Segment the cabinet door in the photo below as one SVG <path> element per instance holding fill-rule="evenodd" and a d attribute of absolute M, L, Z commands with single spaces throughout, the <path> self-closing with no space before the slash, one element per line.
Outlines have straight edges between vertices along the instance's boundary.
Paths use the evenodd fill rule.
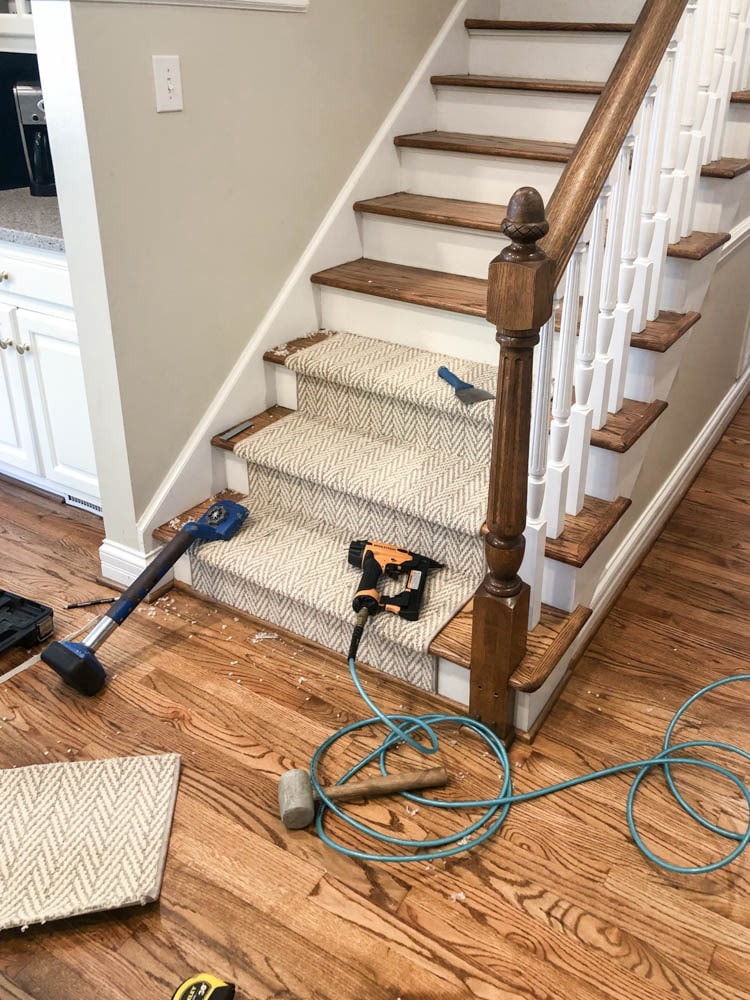
<path fill-rule="evenodd" d="M 18 340 L 23 353 L 20 357 L 25 370 L 39 445 L 42 468 L 41 473 L 45 478 L 74 492 L 80 491 L 94 497 L 99 495 L 88 407 L 74 321 L 19 309 L 17 314 Z"/>
<path fill-rule="evenodd" d="M 26 384 L 22 372 L 22 358 L 17 354 L 18 334 L 16 323 L 16 308 L 0 303 L 0 461 L 19 469 L 36 474 L 40 469 L 30 413 L 30 406 Z"/>

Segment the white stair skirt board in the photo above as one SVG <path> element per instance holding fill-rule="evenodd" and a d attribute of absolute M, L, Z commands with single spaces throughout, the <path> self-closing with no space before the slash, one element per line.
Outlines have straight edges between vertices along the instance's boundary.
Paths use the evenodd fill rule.
<path fill-rule="evenodd" d="M 602 82 L 608 80 L 628 35 L 611 32 L 564 32 L 515 30 L 507 31 L 472 29 L 470 33 L 470 49 L 469 72 L 474 75 L 498 75 L 500 66 L 503 76 L 514 77 L 593 81 Z M 529 20 L 528 11 L 522 19 Z"/>
<path fill-rule="evenodd" d="M 324 326 L 329 329 L 354 330 L 361 335 L 491 364 L 498 364 L 498 348 L 493 327 L 485 319 L 327 287 L 321 287 L 321 308 Z"/>
<path fill-rule="evenodd" d="M 507 19 L 597 22 L 634 23 L 643 7 L 643 0 L 501 0 L 501 16 Z"/>
<path fill-rule="evenodd" d="M 126 587 L 130 585 L 150 563 L 159 550 L 160 546 L 148 553 L 144 553 L 125 546 L 105 538 L 99 549 L 102 576 L 106 579 Z M 170 577 L 169 573 L 159 582 L 162 584 L 169 581 Z"/>
<path fill-rule="evenodd" d="M 693 330 L 687 332 L 667 351 L 662 353 L 631 347 L 629 355 L 629 365 L 625 385 L 625 397 L 639 401 L 651 402 L 657 399 L 668 400 L 671 388 L 678 371 L 686 344 Z"/>
<path fill-rule="evenodd" d="M 437 99 L 437 130 L 444 131 L 509 136 L 526 139 L 576 143 L 597 100 L 597 95 L 556 93 L 438 85 L 436 89 Z M 504 65 L 498 63 L 492 75 L 508 78 Z"/>
<path fill-rule="evenodd" d="M 623 454 L 601 448 L 592 448 L 589 459 L 585 491 L 587 495 L 606 500 L 613 500 L 620 496 L 630 496 L 639 472 L 642 461 L 645 456 L 651 429 L 649 429 L 628 451 Z"/>
<path fill-rule="evenodd" d="M 730 180 L 710 177 L 701 177 L 698 187 L 698 195 L 693 224 L 693 229 L 706 232 L 723 232 L 730 231 L 739 219 L 745 219 L 750 213 L 750 170 Z"/>
<path fill-rule="evenodd" d="M 709 287 L 719 256 L 718 249 L 699 261 L 673 258 L 668 258 L 665 270 L 660 301 L 660 309 L 682 313 L 700 310 Z"/>
<path fill-rule="evenodd" d="M 439 197 L 507 204 L 518 187 L 529 185 L 537 188 L 547 204 L 562 172 L 564 164 L 504 157 L 499 157 L 433 150 L 400 147 L 401 163 L 401 189 Z"/>
<path fill-rule="evenodd" d="M 509 243 L 499 230 L 504 214 L 498 213 L 498 229 L 496 233 L 452 227 L 363 213 L 362 217 L 363 251 L 365 257 L 400 264 L 487 279 L 489 262 Z"/>

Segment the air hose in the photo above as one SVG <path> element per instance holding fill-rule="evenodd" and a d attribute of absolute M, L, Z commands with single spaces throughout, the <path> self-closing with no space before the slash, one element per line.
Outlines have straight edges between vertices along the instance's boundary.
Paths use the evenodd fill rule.
<path fill-rule="evenodd" d="M 723 868 L 739 857 L 750 841 L 750 788 L 734 773 L 722 766 L 692 755 L 699 748 L 711 748 L 737 755 L 750 763 L 750 753 L 731 744 L 710 740 L 693 740 L 671 744 L 673 731 L 683 714 L 702 697 L 730 683 L 750 681 L 750 673 L 721 678 L 697 691 L 675 713 L 666 731 L 661 752 L 650 758 L 621 764 L 523 794 L 514 794 L 509 759 L 504 743 L 486 724 L 465 716 L 435 713 L 420 715 L 383 713 L 366 693 L 356 670 L 356 654 L 367 619 L 367 611 L 358 614 L 348 658 L 350 673 L 357 691 L 374 716 L 343 727 L 322 743 L 314 754 L 311 763 L 311 780 L 321 804 L 316 815 L 317 832 L 323 842 L 340 853 L 363 861 L 386 862 L 422 862 L 451 857 L 477 846 L 498 832 L 514 805 L 627 771 L 636 772 L 626 802 L 627 823 L 633 840 L 647 858 L 666 871 L 684 874 L 701 874 Z M 385 726 L 387 732 L 381 743 L 342 776 L 337 783 L 343 784 L 375 760 L 382 774 L 387 774 L 386 761 L 388 752 L 403 742 L 423 755 L 434 755 L 439 749 L 437 729 L 445 725 L 466 727 L 481 738 L 501 769 L 499 794 L 495 797 L 476 800 L 446 801 L 412 793 L 401 793 L 414 804 L 442 809 L 484 809 L 483 815 L 452 834 L 439 838 L 417 840 L 392 836 L 368 826 L 345 812 L 342 805 L 327 798 L 317 775 L 323 758 L 338 741 L 356 732 Z M 724 857 L 712 863 L 693 867 L 675 865 L 652 852 L 641 839 L 634 817 L 634 804 L 641 782 L 653 769 L 661 768 L 671 792 L 682 809 L 704 828 L 737 843 Z M 717 773 L 732 782 L 743 796 L 748 807 L 748 828 L 741 834 L 718 826 L 700 815 L 682 796 L 675 784 L 671 769 L 676 764 L 693 766 Z M 352 849 L 333 839 L 324 827 L 328 810 L 347 824 L 375 841 L 388 846 L 388 853 Z"/>

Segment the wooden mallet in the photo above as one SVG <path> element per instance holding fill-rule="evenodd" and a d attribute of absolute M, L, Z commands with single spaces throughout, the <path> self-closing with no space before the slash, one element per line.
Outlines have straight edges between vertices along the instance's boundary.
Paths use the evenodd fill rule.
<path fill-rule="evenodd" d="M 445 786 L 448 782 L 448 773 L 443 767 L 429 768 L 376 777 L 324 788 L 325 795 L 332 800 L 338 802 L 385 796 L 401 792 Z M 278 793 L 280 816 L 285 826 L 290 829 L 302 829 L 312 824 L 315 813 L 315 802 L 319 800 L 313 788 L 309 772 L 301 769 L 293 769 L 283 774 L 279 780 Z"/>

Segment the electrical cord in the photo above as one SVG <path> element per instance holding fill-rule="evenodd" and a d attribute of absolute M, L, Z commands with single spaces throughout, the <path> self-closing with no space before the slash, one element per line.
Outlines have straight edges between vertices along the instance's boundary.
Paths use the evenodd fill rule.
<path fill-rule="evenodd" d="M 357 691 L 374 716 L 343 727 L 322 743 L 314 753 L 310 768 L 313 787 L 320 801 L 316 817 L 317 832 L 323 842 L 340 853 L 359 860 L 381 862 L 423 862 L 454 856 L 482 843 L 499 831 L 513 805 L 565 790 L 584 783 L 628 771 L 636 771 L 626 802 L 626 817 L 631 836 L 643 854 L 658 866 L 668 871 L 683 874 L 701 874 L 721 869 L 736 859 L 750 842 L 750 787 L 726 767 L 690 755 L 697 748 L 713 748 L 737 755 L 750 763 L 750 753 L 725 742 L 694 740 L 671 744 L 672 734 L 682 715 L 700 698 L 729 683 L 750 681 L 750 673 L 725 677 L 702 688 L 688 699 L 674 715 L 666 731 L 661 752 L 653 757 L 621 764 L 523 794 L 513 794 L 510 763 L 505 745 L 489 727 L 469 717 L 436 713 L 420 715 L 382 713 L 363 688 L 356 668 L 356 652 L 366 620 L 366 614 L 357 623 L 358 634 L 353 638 L 349 658 L 349 670 Z M 382 742 L 341 777 L 336 784 L 343 784 L 375 760 L 382 774 L 387 774 L 386 759 L 389 751 L 403 742 L 425 756 L 435 754 L 440 747 L 436 729 L 445 724 L 464 726 L 482 738 L 502 769 L 500 790 L 496 797 L 476 800 L 445 801 L 411 793 L 401 793 L 411 802 L 440 809 L 485 809 L 482 816 L 454 833 L 441 838 L 418 840 L 392 836 L 360 822 L 325 794 L 317 775 L 322 759 L 339 740 L 360 730 L 385 726 L 388 732 Z M 682 809 L 706 829 L 737 843 L 723 858 L 712 863 L 693 867 L 676 865 L 660 857 L 648 848 L 638 832 L 634 816 L 635 799 L 642 780 L 655 768 L 661 768 L 671 792 Z M 676 787 L 671 769 L 676 764 L 699 767 L 719 774 L 733 782 L 743 796 L 748 806 L 748 824 L 745 833 L 736 833 L 718 826 L 699 814 L 684 798 Z M 326 815 L 329 811 L 352 827 L 376 841 L 391 846 L 391 853 L 366 852 L 350 848 L 332 838 L 325 828 Z M 426 744 L 414 737 L 418 734 L 427 738 Z"/>

